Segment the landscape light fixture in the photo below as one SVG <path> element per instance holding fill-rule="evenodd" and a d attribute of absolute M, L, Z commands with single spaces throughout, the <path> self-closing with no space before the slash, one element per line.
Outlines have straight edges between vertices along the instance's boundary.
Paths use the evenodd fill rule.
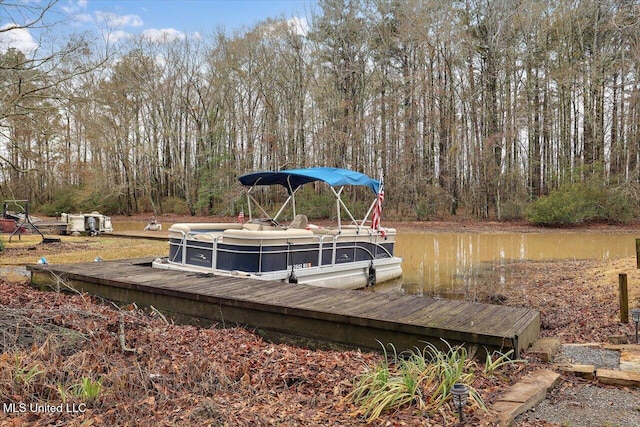
<path fill-rule="evenodd" d="M 630 312 L 632 319 L 635 323 L 635 341 L 637 345 L 638 343 L 638 325 L 640 322 L 640 308 L 635 308 L 630 310 Z"/>
<path fill-rule="evenodd" d="M 457 383 L 452 386 L 451 391 L 454 406 L 457 408 L 459 415 L 460 422 L 464 421 L 463 420 L 463 408 L 466 404 L 469 393 L 468 387 L 465 384 Z M 638 315 L 640 318 L 640 309 Z"/>

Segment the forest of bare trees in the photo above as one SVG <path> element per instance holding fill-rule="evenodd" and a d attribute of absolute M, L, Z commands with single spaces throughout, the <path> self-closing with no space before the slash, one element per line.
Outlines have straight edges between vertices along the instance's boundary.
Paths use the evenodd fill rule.
<path fill-rule="evenodd" d="M 321 0 L 304 30 L 290 21 L 272 19 L 231 35 L 219 30 L 200 37 L 167 38 L 161 42 L 140 36 L 108 47 L 104 38 L 94 40 L 75 34 L 50 53 L 25 54 L 13 48 L 0 53 L 0 198 L 28 198 L 39 208 L 52 211 L 94 209 L 107 213 L 170 212 L 213 215 L 234 215 L 241 204 L 237 176 L 254 170 L 325 166 L 345 167 L 385 178 L 385 214 L 420 220 L 462 213 L 480 218 L 521 219 L 532 202 L 561 188 L 608 189 L 637 213 L 640 183 L 640 5 L 634 0 Z M 40 23 L 49 11 L 43 6 L 32 20 Z M 18 27 L 6 26 L 2 17 L 0 31 L 14 31 Z"/>

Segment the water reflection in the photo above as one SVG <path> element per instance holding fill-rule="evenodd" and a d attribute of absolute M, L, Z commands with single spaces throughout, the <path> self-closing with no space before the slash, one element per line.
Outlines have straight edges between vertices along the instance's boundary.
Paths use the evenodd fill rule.
<path fill-rule="evenodd" d="M 473 292 L 474 287 L 483 281 L 492 280 L 497 284 L 504 283 L 505 279 L 500 270 L 501 263 L 513 260 L 606 259 L 635 256 L 635 236 L 628 234 L 606 234 L 530 233 L 496 234 L 445 233 L 440 234 L 403 232 L 398 234 L 396 246 L 396 253 L 403 258 L 403 270 L 402 287 L 405 293 L 425 295 L 450 296 L 456 294 Z"/>

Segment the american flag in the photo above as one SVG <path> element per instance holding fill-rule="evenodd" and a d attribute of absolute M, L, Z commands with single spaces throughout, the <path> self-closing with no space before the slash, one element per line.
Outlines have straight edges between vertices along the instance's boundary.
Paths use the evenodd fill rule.
<path fill-rule="evenodd" d="M 379 192 L 377 196 L 377 202 L 374 207 L 372 215 L 372 228 L 380 231 L 380 223 L 382 211 L 382 204 L 384 200 L 384 190 L 381 185 Z"/>
<path fill-rule="evenodd" d="M 237 220 L 238 223 L 244 223 L 244 214 L 243 210 L 241 210 L 238 215 Z"/>

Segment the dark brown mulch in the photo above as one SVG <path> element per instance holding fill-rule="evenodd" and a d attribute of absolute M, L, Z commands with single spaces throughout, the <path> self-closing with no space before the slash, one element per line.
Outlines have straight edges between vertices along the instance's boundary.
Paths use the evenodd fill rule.
<path fill-rule="evenodd" d="M 372 367 L 381 361 L 381 354 L 355 351 L 325 351 L 270 343 L 243 329 L 200 328 L 167 323 L 156 312 L 146 313 L 135 307 L 124 309 L 98 303 L 88 296 L 37 291 L 24 283 L 10 283 L 0 280 L 0 319 L 7 335 L 19 329 L 48 331 L 48 336 L 21 342 L 16 335 L 0 359 L 0 398 L 3 402 L 60 404 L 64 403 L 87 404 L 84 412 L 62 412 L 30 411 L 5 415 L 2 425 L 61 425 L 217 425 L 365 425 L 352 403 L 343 398 L 351 391 L 354 379 L 368 366 Z M 396 412 L 382 414 L 379 425 L 455 425 L 456 414 L 448 408 L 435 414 L 422 414 L 413 407 L 406 407 Z M 488 404 L 531 366 L 514 364 L 498 376 L 479 377 L 474 385 Z M 102 390 L 97 398 L 87 401 L 71 391 L 87 379 L 101 382 Z M 466 415 L 469 422 L 485 415 L 482 411 L 476 413 L 469 407 Z M 59 331 L 72 331 L 80 338 L 70 342 L 63 338 L 70 334 Z M 37 372 L 26 381 L 25 374 L 29 372 Z"/>

